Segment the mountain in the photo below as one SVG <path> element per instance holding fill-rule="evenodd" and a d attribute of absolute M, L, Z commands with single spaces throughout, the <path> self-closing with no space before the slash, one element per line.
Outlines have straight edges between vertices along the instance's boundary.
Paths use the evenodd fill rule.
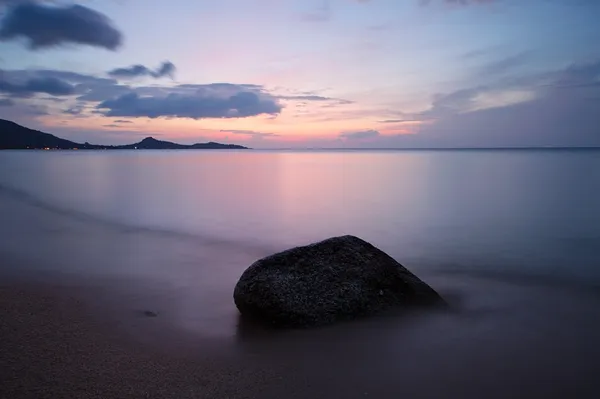
<path fill-rule="evenodd" d="M 82 144 L 59 138 L 53 135 L 24 127 L 11 121 L 0 119 L 0 150 L 5 149 L 60 149 L 64 150 L 73 149 L 104 149 L 108 150 L 129 149 L 148 149 L 161 150 L 184 149 L 249 149 L 244 146 L 211 142 L 186 145 L 165 141 L 157 140 L 151 137 L 149 137 L 137 143 L 126 145 L 114 146 L 94 145 L 87 143 Z"/>
<path fill-rule="evenodd" d="M 147 137 L 138 143 L 121 146 L 117 146 L 121 149 L 247 149 L 249 148 L 238 145 L 228 144 L 223 144 L 214 142 L 202 143 L 198 143 L 190 145 L 186 145 L 165 141 L 157 140 L 152 137 Z"/>
<path fill-rule="evenodd" d="M 71 141 L 59 138 L 50 134 L 26 128 L 10 121 L 0 119 L 0 149 L 38 149 L 49 148 L 72 149 L 81 146 Z"/>

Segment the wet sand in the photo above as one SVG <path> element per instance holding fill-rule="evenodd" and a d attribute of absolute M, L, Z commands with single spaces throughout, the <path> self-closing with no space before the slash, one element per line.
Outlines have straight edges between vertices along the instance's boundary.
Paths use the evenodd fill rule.
<path fill-rule="evenodd" d="M 169 318 L 169 305 L 165 304 L 155 317 L 133 300 L 124 300 L 132 281 L 85 279 L 80 276 L 47 274 L 2 276 L 0 294 L 3 311 L 0 321 L 0 398 L 357 398 L 419 398 L 531 398 L 598 397 L 600 386 L 596 373 L 600 366 L 599 324 L 594 315 L 600 300 L 596 291 L 574 293 L 569 289 L 553 287 L 536 287 L 462 278 L 453 283 L 445 277 L 438 281 L 455 309 L 448 312 L 429 312 L 425 314 L 390 314 L 316 330 L 275 332 L 240 323 L 231 336 L 211 336 L 176 325 Z M 467 297 L 461 289 L 467 286 L 480 286 Z"/>

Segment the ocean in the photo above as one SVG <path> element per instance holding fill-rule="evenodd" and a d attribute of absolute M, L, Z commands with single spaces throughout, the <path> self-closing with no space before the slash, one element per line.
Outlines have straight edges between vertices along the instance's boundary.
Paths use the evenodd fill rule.
<path fill-rule="evenodd" d="M 100 288 L 93 301 L 118 310 L 125 320 L 129 311 L 152 310 L 161 322 L 186 334 L 220 341 L 224 350 L 248 361 L 255 357 L 264 363 L 278 364 L 304 381 L 307 397 L 336 393 L 343 397 L 396 397 L 389 392 L 423 397 L 598 397 L 600 383 L 596 377 L 600 362 L 600 150 L 503 150 L 265 151 L 0 151 L 0 249 L 2 276 L 27 275 L 41 280 L 59 275 Z M 259 258 L 284 249 L 343 234 L 357 235 L 385 251 L 437 290 L 451 305 L 451 311 L 408 315 L 389 314 L 315 330 L 266 333 L 242 327 L 232 298 L 233 288 L 244 269 Z M 269 382 L 264 391 L 284 389 L 286 381 Z M 124 323 L 130 334 L 136 335 L 135 325 Z"/>

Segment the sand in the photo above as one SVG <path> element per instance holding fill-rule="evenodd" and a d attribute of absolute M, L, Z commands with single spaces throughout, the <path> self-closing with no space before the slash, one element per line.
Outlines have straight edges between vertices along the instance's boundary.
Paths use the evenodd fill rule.
<path fill-rule="evenodd" d="M 193 344 L 178 342 L 185 339 L 183 334 L 170 333 L 150 326 L 153 320 L 142 313 L 131 313 L 131 320 L 138 322 L 136 334 L 154 334 L 153 338 L 133 339 L 130 330 L 122 327 L 123 321 L 110 316 L 108 308 L 103 311 L 85 302 L 91 295 L 82 288 L 64 284 L 32 284 L 14 281 L 10 285 L 4 284 L 0 290 L 0 300 L 3 310 L 0 322 L 0 398 L 235 398 L 264 397 L 261 392 L 268 387 L 270 397 L 296 397 L 282 381 L 282 370 L 277 370 L 265 364 L 244 364 L 223 350 L 219 350 L 216 342 L 196 336 Z"/>
<path fill-rule="evenodd" d="M 116 306 L 100 300 L 108 291 L 99 284 L 72 277 L 43 277 L 4 276 L 0 285 L 1 316 L 0 321 L 0 398 L 315 398 L 388 398 L 407 397 L 526 398 L 597 397 L 600 387 L 595 375 L 599 361 L 593 320 L 588 331 L 565 330 L 538 336 L 513 326 L 502 333 L 503 338 L 484 330 L 491 325 L 478 323 L 479 314 L 470 312 L 462 322 L 471 323 L 468 330 L 457 332 L 417 316 L 403 320 L 406 325 L 421 325 L 418 329 L 398 330 L 387 320 L 350 324 L 321 330 L 281 333 L 239 327 L 234 337 L 210 337 L 173 327 L 162 313 L 147 316 L 142 309 L 123 302 Z"/>

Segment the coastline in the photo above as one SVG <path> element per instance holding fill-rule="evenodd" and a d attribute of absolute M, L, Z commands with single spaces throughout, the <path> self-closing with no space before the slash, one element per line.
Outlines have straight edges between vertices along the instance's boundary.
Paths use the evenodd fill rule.
<path fill-rule="evenodd" d="M 472 309 L 457 298 L 453 298 L 454 307 L 465 309 L 443 314 L 387 315 L 322 329 L 275 332 L 238 326 L 232 336 L 207 336 L 198 331 L 186 330 L 169 319 L 169 309 L 157 312 L 156 317 L 148 317 L 135 301 L 103 300 L 128 289 L 132 281 L 88 279 L 74 275 L 16 273 L 11 276 L 3 275 L 0 287 L 0 303 L 6 304 L 0 323 L 0 369 L 5 370 L 0 377 L 0 398 L 48 398 L 67 397 L 90 398 L 216 398 L 329 398 L 337 396 L 349 398 L 439 397 L 535 397 L 560 398 L 577 391 L 578 397 L 591 398 L 600 391 L 600 384 L 595 377 L 600 351 L 595 342 L 599 327 L 596 321 L 578 319 L 587 309 L 571 309 L 561 323 L 581 323 L 553 332 L 542 317 L 532 315 L 535 309 L 516 315 L 507 314 L 506 301 L 500 306 L 491 302 Z M 535 298 L 524 292 L 531 289 L 494 286 L 506 293 L 520 293 L 509 300 L 519 302 Z M 582 298 L 572 298 L 573 304 L 558 295 L 551 305 L 578 306 Z M 507 317 L 514 321 L 499 332 L 497 320 Z M 526 324 L 537 324 L 536 328 L 528 329 Z M 520 319 L 529 314 L 531 319 Z"/>
<path fill-rule="evenodd" d="M 429 245 L 436 256 L 428 259 L 408 250 L 416 226 L 390 238 L 389 247 L 408 268 L 438 291 L 452 306 L 452 312 L 392 313 L 318 329 L 274 332 L 241 323 L 232 296 L 234 285 L 244 269 L 257 259 L 284 248 L 285 239 L 296 243 L 300 237 L 271 237 L 258 227 L 252 230 L 266 242 L 240 239 L 231 227 L 221 239 L 217 232 L 218 223 L 205 221 L 206 233 L 189 233 L 160 225 L 144 227 L 147 219 L 121 218 L 108 204 L 122 205 L 128 191 L 102 191 L 104 202 L 77 207 L 65 200 L 79 192 L 50 178 L 46 190 L 32 190 L 36 170 L 18 177 L 27 189 L 0 187 L 0 286 L 0 398 L 292 398 L 504 398 L 563 397 L 596 398 L 600 395 L 600 381 L 596 375 L 600 365 L 600 321 L 596 316 L 600 303 L 596 265 L 595 224 L 589 224 L 590 232 L 569 236 L 576 241 L 559 252 L 568 256 L 568 263 L 558 257 L 553 264 L 537 261 L 543 268 L 532 267 L 532 250 L 510 260 L 511 241 L 500 241 L 498 245 L 484 249 L 484 257 L 477 257 L 476 229 L 460 231 L 453 227 L 443 237 L 463 244 L 474 259 L 457 257 L 450 246 Z M 182 216 L 203 206 L 202 200 L 190 204 L 169 201 L 154 209 L 182 209 Z M 139 204 L 153 197 L 139 188 Z M 574 218 L 591 214 L 576 213 L 565 219 L 568 227 Z M 51 197 L 56 190 L 66 190 L 63 197 Z M 244 204 L 234 201 L 220 211 Z M 124 179 L 127 188 L 138 179 Z M 557 255 L 542 245 L 543 254 Z M 121 177 L 124 169 L 119 168 L 114 176 Z M 485 219 L 477 227 L 491 226 Z"/>

